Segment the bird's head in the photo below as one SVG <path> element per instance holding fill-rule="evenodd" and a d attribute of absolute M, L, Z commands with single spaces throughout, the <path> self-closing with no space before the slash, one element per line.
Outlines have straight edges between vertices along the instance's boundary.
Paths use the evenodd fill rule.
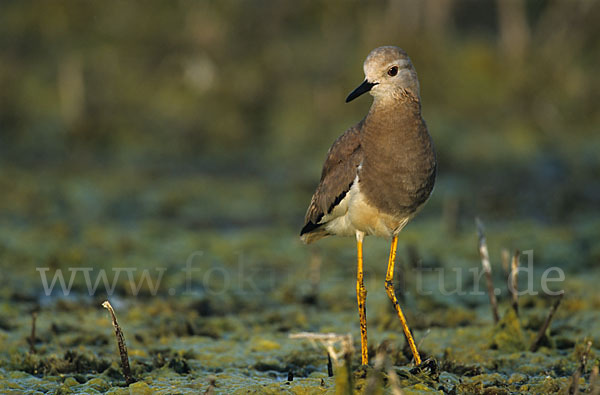
<path fill-rule="evenodd" d="M 393 46 L 384 46 L 375 49 L 368 55 L 364 63 L 363 67 L 366 78 L 362 84 L 349 94 L 346 100 L 348 102 L 369 91 L 375 99 L 386 98 L 397 99 L 406 95 L 406 91 L 415 98 L 419 99 L 419 84 L 416 72 L 409 57 L 403 49 Z"/>

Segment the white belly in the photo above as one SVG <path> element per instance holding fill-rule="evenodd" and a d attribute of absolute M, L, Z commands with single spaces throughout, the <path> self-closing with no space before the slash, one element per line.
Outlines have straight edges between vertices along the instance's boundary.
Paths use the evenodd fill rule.
<path fill-rule="evenodd" d="M 354 236 L 357 231 L 363 232 L 367 235 L 373 235 L 381 237 L 390 237 L 399 233 L 402 229 L 415 214 L 400 218 L 384 213 L 369 203 L 363 193 L 361 192 L 357 176 L 351 188 L 339 204 L 329 214 L 324 216 L 321 221 L 328 233 L 337 235 L 348 236 Z"/>

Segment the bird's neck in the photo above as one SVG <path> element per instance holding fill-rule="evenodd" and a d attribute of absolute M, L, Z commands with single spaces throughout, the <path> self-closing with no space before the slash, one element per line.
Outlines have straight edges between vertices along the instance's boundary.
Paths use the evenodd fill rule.
<path fill-rule="evenodd" d="M 407 89 L 398 89 L 400 90 L 393 91 L 381 96 L 375 96 L 369 114 L 384 111 L 396 110 L 407 115 L 413 116 L 418 113 L 419 117 L 421 113 L 421 107 L 420 96 Z"/>
<path fill-rule="evenodd" d="M 384 156 L 389 153 L 394 156 L 403 154 L 404 148 L 409 149 L 415 149 L 411 145 L 415 144 L 425 139 L 429 141 L 429 136 L 421 115 L 421 107 L 420 100 L 413 96 L 408 95 L 400 98 L 375 99 L 365 120 L 365 128 L 361 144 L 366 147 L 371 147 L 380 154 Z"/>

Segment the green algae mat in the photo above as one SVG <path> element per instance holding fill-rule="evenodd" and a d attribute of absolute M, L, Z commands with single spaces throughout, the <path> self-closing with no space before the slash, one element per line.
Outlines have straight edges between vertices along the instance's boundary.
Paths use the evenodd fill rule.
<path fill-rule="evenodd" d="M 399 250 L 396 288 L 426 365 L 415 369 L 399 323 L 384 290 L 387 241 L 368 238 L 365 258 L 370 366 L 360 366 L 358 315 L 356 310 L 354 244 L 352 239 L 331 238 L 310 249 L 300 243 L 293 226 L 255 222 L 252 216 L 270 218 L 269 187 L 257 179 L 233 176 L 226 180 L 200 174 L 178 175 L 154 170 L 150 176 L 137 168 L 124 171 L 44 169 L 45 177 L 14 167 L 5 167 L 0 181 L 3 192 L 1 205 L 12 209 L 3 215 L 0 231 L 0 261 L 2 268 L 0 299 L 0 392 L 7 393 L 61 394 L 312 393 L 393 393 L 399 387 L 403 393 L 550 393 L 588 390 L 596 367 L 600 337 L 599 249 L 595 243 L 600 221 L 591 217 L 567 226 L 542 225 L 535 222 L 488 223 L 486 234 L 500 321 L 494 323 L 480 261 L 475 223 L 467 223 L 452 233 L 441 219 L 426 215 L 403 231 Z M 104 300 L 111 301 L 124 334 L 134 383 L 126 386 L 110 316 L 101 305 Z M 518 282 L 518 316 L 512 307 L 502 249 L 521 249 Z M 350 345 L 344 352 L 340 343 L 329 344 L 337 358 L 330 362 L 326 342 L 291 336 L 297 333 L 351 335 Z M 535 352 L 530 349 L 560 291 L 565 294 Z M 214 218 L 238 210 L 241 223 L 230 223 Z M 237 195 L 243 196 L 244 204 L 236 207 Z M 293 202 L 284 189 L 280 195 Z"/>

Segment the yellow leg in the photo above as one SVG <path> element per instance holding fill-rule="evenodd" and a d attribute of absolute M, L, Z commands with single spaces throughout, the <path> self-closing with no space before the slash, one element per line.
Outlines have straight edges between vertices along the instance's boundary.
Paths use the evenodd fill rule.
<path fill-rule="evenodd" d="M 406 338 L 414 358 L 415 364 L 418 365 L 421 363 L 421 359 L 417 349 L 416 345 L 406 321 L 406 320 L 396 297 L 393 285 L 393 281 L 395 258 L 398 239 L 395 235 L 392 240 L 386 277 L 385 286 L 388 297 L 390 298 L 399 318 Z"/>
<path fill-rule="evenodd" d="M 363 234 L 357 234 L 357 259 L 358 263 L 357 270 L 357 283 L 356 287 L 361 335 L 361 350 L 362 364 L 364 365 L 368 364 L 367 337 L 366 305 L 366 296 L 367 292 L 363 282 L 363 256 L 362 252 Z"/>

